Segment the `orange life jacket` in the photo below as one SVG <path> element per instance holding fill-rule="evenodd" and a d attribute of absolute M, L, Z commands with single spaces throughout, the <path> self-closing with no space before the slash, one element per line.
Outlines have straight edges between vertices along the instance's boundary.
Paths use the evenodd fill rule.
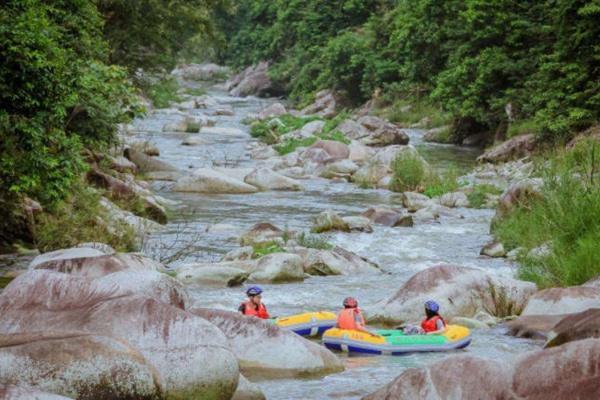
<path fill-rule="evenodd" d="M 337 328 L 342 329 L 357 330 L 359 327 L 359 325 L 364 328 L 365 322 L 361 312 L 358 308 L 347 308 L 340 311 L 338 315 L 337 322 Z M 359 318 L 359 322 L 356 321 L 357 314 Z"/>
<path fill-rule="evenodd" d="M 246 301 L 246 302 L 241 305 L 243 305 L 244 315 L 253 316 L 263 319 L 269 319 L 269 315 L 267 311 L 266 306 L 262 303 L 261 302 L 257 309 L 255 304 L 250 301 Z"/>
<path fill-rule="evenodd" d="M 425 332 L 430 332 L 437 331 L 437 321 L 440 320 L 444 323 L 444 327 L 446 324 L 442 317 L 438 316 L 434 316 L 433 318 L 427 319 L 427 318 L 422 321 L 421 326 Z"/>

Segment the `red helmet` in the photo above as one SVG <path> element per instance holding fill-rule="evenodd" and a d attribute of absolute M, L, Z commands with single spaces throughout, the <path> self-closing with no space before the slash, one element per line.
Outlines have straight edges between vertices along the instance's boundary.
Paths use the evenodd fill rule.
<path fill-rule="evenodd" d="M 356 308 L 358 305 L 358 303 L 356 299 L 352 297 L 348 297 L 344 299 L 343 303 L 344 307 L 349 308 Z"/>

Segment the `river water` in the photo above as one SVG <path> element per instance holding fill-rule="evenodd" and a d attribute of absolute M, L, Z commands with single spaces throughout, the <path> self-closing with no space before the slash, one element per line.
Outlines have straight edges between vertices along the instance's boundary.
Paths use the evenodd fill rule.
<path fill-rule="evenodd" d="M 416 224 L 413 228 L 389 228 L 375 225 L 373 233 L 327 233 L 329 241 L 378 263 L 388 274 L 355 277 L 339 276 L 310 278 L 301 283 L 264 286 L 264 300 L 273 315 L 284 315 L 313 310 L 338 310 L 344 296 L 355 296 L 364 307 L 391 295 L 414 273 L 440 262 L 484 268 L 498 274 L 512 275 L 513 267 L 501 259 L 490 259 L 479 257 L 480 248 L 490 239 L 489 226 L 493 210 L 460 209 L 456 217 L 442 217 L 438 223 Z M 309 231 L 312 216 L 330 208 L 343 215 L 356 215 L 374 205 L 400 206 L 400 195 L 386 190 L 361 189 L 351 184 L 319 179 L 302 180 L 305 190 L 298 192 L 265 192 L 249 195 L 212 195 L 172 192 L 168 182 L 153 182 L 153 187 L 160 195 L 178 202 L 171 219 L 165 230 L 152 236 L 145 244 L 145 250 L 155 256 L 167 256 L 180 248 L 188 248 L 187 256 L 173 264 L 191 261 L 217 261 L 228 251 L 238 247 L 235 238 L 243 231 L 258 222 L 269 221 L 279 227 L 299 231 Z M 188 134 L 161 133 L 165 122 L 179 120 L 182 116 L 159 110 L 134 122 L 134 139 L 152 141 L 161 150 L 160 158 L 184 170 L 215 165 L 235 167 L 251 167 L 257 163 L 248 155 L 247 146 L 254 140 L 248 133 L 249 127 L 241 122 L 247 114 L 256 112 L 272 103 L 273 99 L 243 98 L 231 97 L 217 87 L 210 87 L 207 94 L 220 104 L 233 106 L 235 116 L 216 116 L 216 127 L 235 127 L 245 132 L 238 136 L 200 134 L 207 143 L 201 146 L 182 146 L 181 142 Z M 343 357 L 346 367 L 345 372 L 315 379 L 266 380 L 258 382 L 268 399 L 356 399 L 383 386 L 407 368 L 425 366 L 448 355 L 431 353 L 394 357 Z M 506 336 L 500 327 L 485 331 L 474 331 L 472 345 L 461 352 L 501 360 L 538 347 L 535 342 Z M 465 171 L 474 164 L 477 150 L 422 143 L 420 130 L 410 130 L 411 142 L 432 165 L 441 170 L 451 167 Z M 243 288 L 208 288 L 191 286 L 190 291 L 197 306 L 235 310 L 244 297 Z M 215 223 L 232 225 L 236 231 L 206 232 L 206 228 Z M 211 114 L 211 108 L 185 113 Z"/>

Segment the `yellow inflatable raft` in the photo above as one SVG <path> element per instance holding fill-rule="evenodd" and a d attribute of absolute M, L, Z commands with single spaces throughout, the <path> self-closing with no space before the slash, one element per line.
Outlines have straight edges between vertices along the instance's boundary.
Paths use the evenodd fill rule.
<path fill-rule="evenodd" d="M 337 316 L 335 313 L 326 311 L 319 311 L 317 312 L 309 312 L 275 319 L 275 324 L 280 327 L 286 329 L 291 330 L 302 336 L 318 336 L 336 325 Z"/>

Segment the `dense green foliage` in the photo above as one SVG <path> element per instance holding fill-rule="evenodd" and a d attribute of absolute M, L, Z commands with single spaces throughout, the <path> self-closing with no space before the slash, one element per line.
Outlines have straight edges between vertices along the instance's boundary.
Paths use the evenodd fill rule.
<path fill-rule="evenodd" d="M 243 66 L 263 60 L 272 60 L 271 76 L 286 86 L 293 101 L 304 102 L 318 89 L 332 88 L 339 90 L 355 103 L 365 101 L 382 89 L 381 101 L 426 106 L 437 116 L 440 106 L 453 121 L 455 139 L 479 131 L 497 132 L 502 135 L 509 129 L 511 134 L 531 131 L 554 138 L 561 137 L 598 121 L 600 114 L 600 25 L 596 22 L 600 16 L 600 5 L 597 0 L 494 1 L 484 0 L 451 0 L 442 2 L 430 0 L 367 1 L 347 0 L 322 1 L 242 0 L 238 5 L 233 25 L 228 19 L 225 31 L 229 44 L 223 58 L 235 66 Z M 399 106 L 392 110 L 393 120 L 404 121 Z"/>
<path fill-rule="evenodd" d="M 540 199 L 517 210 L 495 224 L 494 232 L 503 243 L 510 248 L 522 247 L 520 274 L 522 278 L 534 281 L 542 287 L 578 285 L 600 274 L 600 245 L 600 164 L 600 144 L 594 140 L 580 143 L 574 150 L 556 155 L 547 155 L 540 160 L 540 170 L 545 182 Z M 547 252 L 541 251 L 530 253 L 531 250 L 541 246 L 548 248 Z"/>
<path fill-rule="evenodd" d="M 28 240 L 13 228 L 22 225 L 23 215 L 20 205 L 24 195 L 36 199 L 50 214 L 60 212 L 86 168 L 85 150 L 103 151 L 115 142 L 117 124 L 127 120 L 141 109 L 137 105 L 136 90 L 132 84 L 132 73 L 141 67 L 149 70 L 173 65 L 178 54 L 200 37 L 205 38 L 211 35 L 211 11 L 217 7 L 223 7 L 226 2 L 217 0 L 174 1 L 162 0 L 125 1 L 121 0 L 6 0 L 0 6 L 0 186 L 0 204 L 2 208 L 0 231 L 0 245 L 19 239 Z"/>

